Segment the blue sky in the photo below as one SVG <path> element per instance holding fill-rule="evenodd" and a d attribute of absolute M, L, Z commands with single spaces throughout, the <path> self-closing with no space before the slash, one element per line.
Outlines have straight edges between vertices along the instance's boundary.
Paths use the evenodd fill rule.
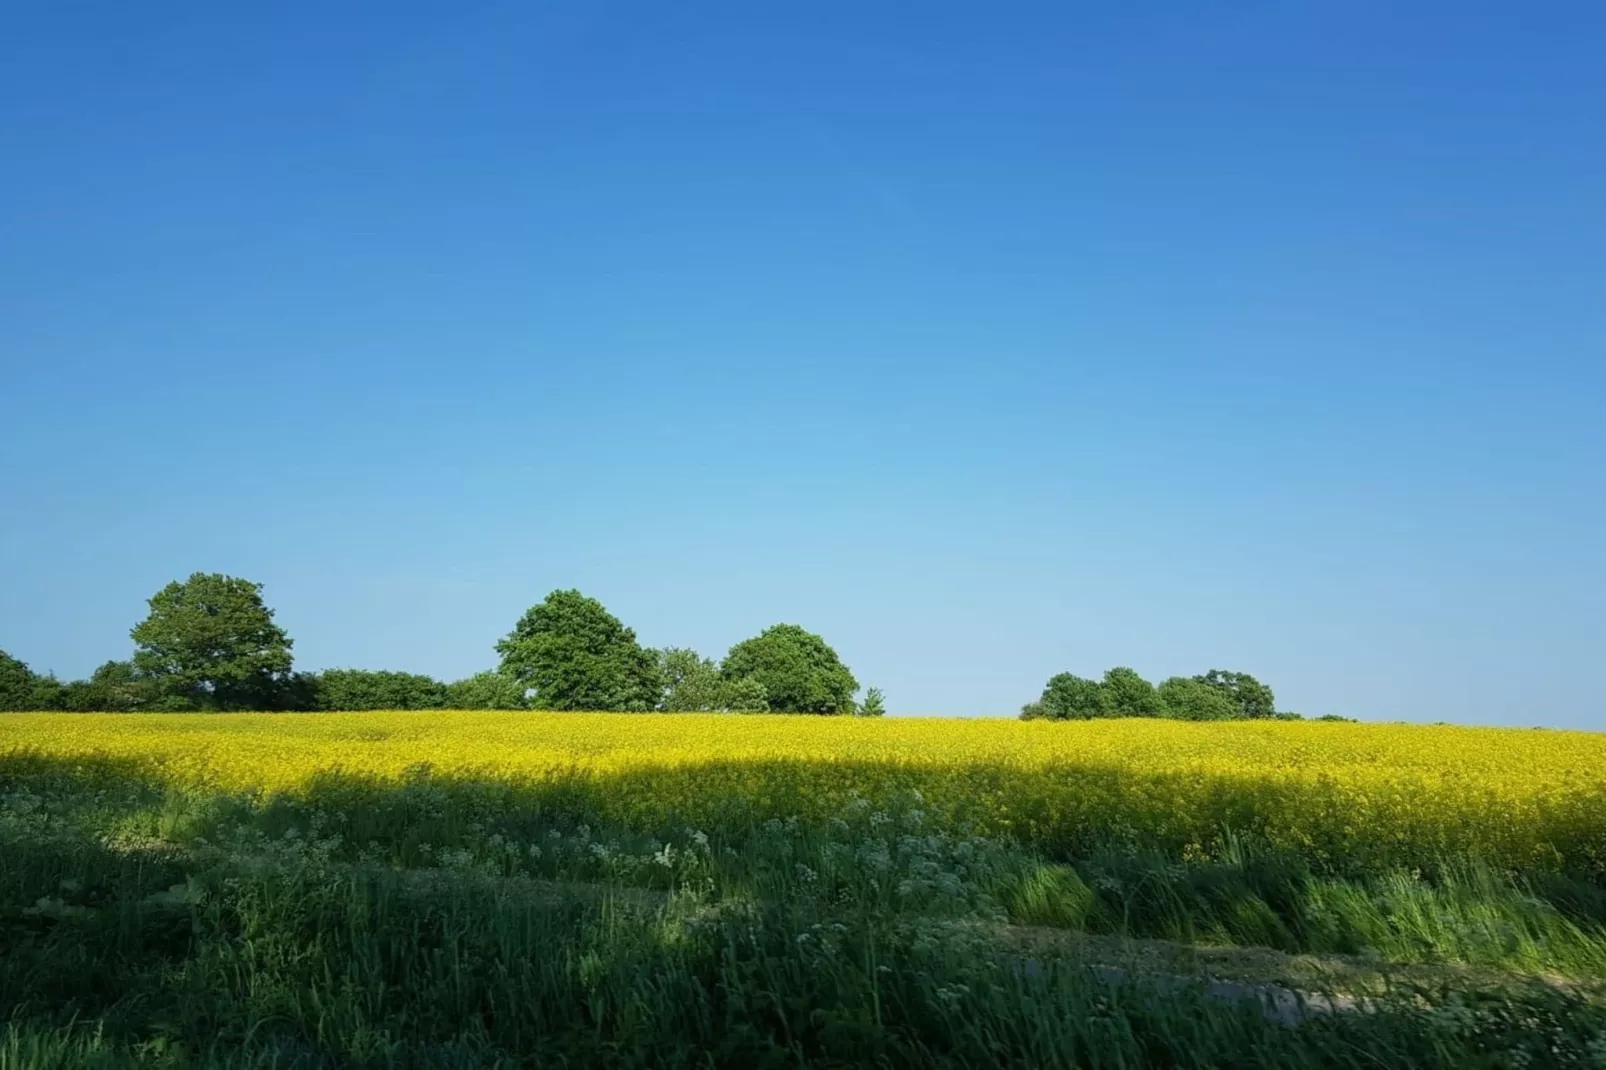
<path fill-rule="evenodd" d="M 576 586 L 600 598 L 652 645 L 692 645 L 711 655 L 779 620 L 821 631 L 896 713 L 1011 714 L 1053 673 L 1131 665 L 1153 678 L 1220 667 L 1254 671 L 1304 713 L 1605 728 L 1606 552 L 1606 10 L 1597 4 L 1237 0 L 1231 3 L 1039 4 L 48 4 L 9 5 L 0 43 L 0 452 L 8 486 L 0 530 L 0 648 L 66 676 L 123 655 L 150 593 L 197 568 L 261 580 L 305 667 L 399 668 L 455 677 L 493 664 L 492 643 L 551 588 Z"/>

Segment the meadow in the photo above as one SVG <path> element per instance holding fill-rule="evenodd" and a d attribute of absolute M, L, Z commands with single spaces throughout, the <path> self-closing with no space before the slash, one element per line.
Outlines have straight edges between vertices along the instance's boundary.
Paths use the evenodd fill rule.
<path fill-rule="evenodd" d="M 716 715 L 418 711 L 350 714 L 99 715 L 19 714 L 0 719 L 0 1067 L 152 1066 L 1606 1066 L 1606 736 L 1588 733 L 1344 723 L 1111 720 L 1066 723 Z"/>

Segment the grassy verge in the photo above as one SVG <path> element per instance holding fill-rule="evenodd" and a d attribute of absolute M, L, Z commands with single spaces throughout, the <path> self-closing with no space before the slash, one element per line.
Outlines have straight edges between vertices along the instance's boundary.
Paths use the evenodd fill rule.
<path fill-rule="evenodd" d="M 125 770 L 33 762 L 0 768 L 0 1070 L 25 1067 L 936 1066 L 1606 1066 L 1606 1017 L 1596 984 L 1606 975 L 1606 897 L 1587 880 L 1504 874 L 1462 859 L 1423 870 L 1337 876 L 1252 840 L 1229 836 L 1218 853 L 1185 858 L 1114 841 L 1054 859 L 935 820 L 914 795 L 892 805 L 850 804 L 828 820 L 729 819 L 709 828 L 608 822 L 578 799 L 526 799 L 422 776 L 388 787 L 338 782 L 291 799 L 178 793 Z M 1267 1013 L 1271 991 L 1311 1000 L 1311 1013 Z"/>

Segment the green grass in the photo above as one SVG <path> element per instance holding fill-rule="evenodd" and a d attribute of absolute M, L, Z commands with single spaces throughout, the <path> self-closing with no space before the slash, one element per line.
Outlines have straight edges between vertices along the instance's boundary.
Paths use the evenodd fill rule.
<path fill-rule="evenodd" d="M 84 768 L 31 761 L 0 764 L 0 1067 L 841 1067 L 1211 1067 L 1606 1066 L 1606 1020 L 1597 986 L 1606 976 L 1606 896 L 1593 884 L 1557 877 L 1519 879 L 1465 863 L 1340 879 L 1237 838 L 1217 857 L 1184 860 L 1125 844 L 1057 860 L 931 823 L 917 798 L 883 811 L 855 805 L 830 822 L 729 820 L 712 829 L 613 827 L 561 797 L 522 802 L 491 786 L 416 780 L 392 789 L 332 780 L 302 800 L 213 798 L 173 793 L 113 768 Z M 1258 997 L 1274 992 L 1359 996 L 1354 1010 L 1271 1015 Z"/>

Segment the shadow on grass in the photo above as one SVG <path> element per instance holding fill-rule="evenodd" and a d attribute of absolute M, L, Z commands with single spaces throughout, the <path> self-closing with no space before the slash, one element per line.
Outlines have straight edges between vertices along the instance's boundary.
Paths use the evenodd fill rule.
<path fill-rule="evenodd" d="M 891 881 L 987 880 L 1060 925 L 1133 918 L 1238 917 L 1251 896 L 1279 919 L 1318 885 L 1305 862 L 1244 851 L 1190 867 L 1171 855 L 1122 853 L 1118 837 L 1092 841 L 1091 852 L 1052 865 L 1018 851 L 987 855 L 930 828 L 975 818 L 938 809 L 931 780 L 865 763 L 838 771 L 833 805 L 819 808 L 820 770 L 795 763 L 742 764 L 517 783 L 415 772 L 397 781 L 327 773 L 289 797 L 228 798 L 172 789 L 149 764 L 11 755 L 0 762 L 0 1017 L 14 1021 L 0 1041 L 19 1067 L 72 1058 L 249 1066 L 664 1065 L 1080 1066 L 1474 1065 L 1490 1053 L 1562 1051 L 1582 1059 L 1604 1024 L 1595 1006 L 1560 993 L 1479 1003 L 1456 1020 L 1419 1012 L 1447 993 L 1420 993 L 1367 1015 L 1330 1016 L 1291 1028 L 1191 989 L 1102 980 L 1073 964 L 1048 962 L 1028 974 L 984 936 L 925 924 L 919 910 L 868 908 L 845 893 L 873 886 L 885 906 Z M 622 911 L 611 896 L 515 896 L 488 866 L 501 854 L 506 874 L 553 862 L 584 878 L 627 880 L 637 871 L 608 868 L 668 841 L 684 845 L 712 839 L 695 872 L 718 884 L 759 866 L 797 893 L 719 903 L 678 888 L 656 910 Z M 846 799 L 873 786 L 883 802 L 849 807 Z M 404 868 L 416 865 L 437 874 L 425 882 Z"/>

